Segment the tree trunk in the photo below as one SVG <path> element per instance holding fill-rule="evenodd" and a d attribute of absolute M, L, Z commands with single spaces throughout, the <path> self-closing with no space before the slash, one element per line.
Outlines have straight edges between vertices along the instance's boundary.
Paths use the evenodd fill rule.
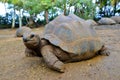
<path fill-rule="evenodd" d="M 38 23 L 34 21 L 35 14 L 34 14 L 30 16 L 29 19 L 27 26 L 33 28 L 34 27 L 38 27 L 40 25 Z"/>
<path fill-rule="evenodd" d="M 46 23 L 49 23 L 48 12 L 48 10 L 45 10 L 45 17 Z"/>
<path fill-rule="evenodd" d="M 19 28 L 23 27 L 22 26 L 22 21 L 21 12 L 21 8 L 19 11 Z"/>
<path fill-rule="evenodd" d="M 64 7 L 64 15 L 67 15 L 67 13 L 66 10 L 67 12 L 66 5 L 66 0 L 65 0 Z"/>
<path fill-rule="evenodd" d="M 14 10 L 12 18 L 12 29 L 15 28 L 15 7 Z"/>
<path fill-rule="evenodd" d="M 77 12 L 77 7 L 75 6 L 74 14 L 78 13 Z"/>
<path fill-rule="evenodd" d="M 116 7 L 117 3 L 115 1 L 114 8 L 114 17 L 116 12 Z"/>
<path fill-rule="evenodd" d="M 6 6 L 4 1 L 4 3 L 5 13 L 7 13 L 7 11 Z"/>
<path fill-rule="evenodd" d="M 33 27 L 33 23 L 34 25 L 33 21 L 32 17 L 33 19 L 32 15 L 30 15 L 29 20 L 27 26 L 29 27 Z"/>
<path fill-rule="evenodd" d="M 29 23 L 28 18 L 26 17 L 25 18 L 28 25 Z"/>

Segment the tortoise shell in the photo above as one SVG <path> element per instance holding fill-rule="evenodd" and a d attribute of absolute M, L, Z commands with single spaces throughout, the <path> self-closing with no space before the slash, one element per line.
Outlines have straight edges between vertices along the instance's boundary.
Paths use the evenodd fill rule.
<path fill-rule="evenodd" d="M 97 26 L 98 25 L 94 20 L 90 19 L 86 20 L 86 23 L 88 23 L 88 25 L 93 26 Z"/>
<path fill-rule="evenodd" d="M 26 32 L 31 32 L 32 30 L 28 27 L 24 27 L 26 26 L 22 27 L 21 27 L 16 30 L 16 37 L 23 37 L 23 34 Z"/>
<path fill-rule="evenodd" d="M 120 24 L 120 16 L 112 16 L 111 19 L 114 19 L 112 20 L 116 21 L 116 23 Z"/>
<path fill-rule="evenodd" d="M 48 40 L 54 45 L 59 47 L 65 51 L 71 53 L 77 54 L 81 54 L 87 52 L 95 52 L 99 50 L 101 48 L 102 44 L 100 41 L 100 40 L 97 35 L 94 29 L 93 29 L 89 26 L 83 21 L 80 20 L 77 16 L 73 14 L 75 16 L 74 19 L 68 16 L 60 15 L 46 25 L 45 28 L 44 32 L 43 37 L 44 38 Z"/>
<path fill-rule="evenodd" d="M 113 19 L 109 18 L 102 18 L 97 22 L 101 25 L 109 25 L 116 24 L 116 23 Z"/>

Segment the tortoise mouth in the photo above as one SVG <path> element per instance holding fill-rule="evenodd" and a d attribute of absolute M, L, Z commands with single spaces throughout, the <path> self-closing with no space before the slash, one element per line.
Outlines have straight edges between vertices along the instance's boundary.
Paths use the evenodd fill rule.
<path fill-rule="evenodd" d="M 28 46 L 38 46 L 39 44 L 39 42 L 32 40 L 28 40 L 25 42 L 24 40 L 24 44 L 26 44 Z"/>

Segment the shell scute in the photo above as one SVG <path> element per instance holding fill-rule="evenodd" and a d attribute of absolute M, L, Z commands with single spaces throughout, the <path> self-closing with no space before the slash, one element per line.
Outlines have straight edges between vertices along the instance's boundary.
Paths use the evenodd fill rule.
<path fill-rule="evenodd" d="M 61 15 L 59 16 L 45 26 L 44 38 L 48 40 L 54 45 L 59 47 L 65 51 L 70 52 L 68 53 L 80 54 L 91 51 L 95 52 L 96 51 L 100 49 L 101 48 L 101 44 L 99 39 L 95 31 L 95 30 L 85 23 L 85 21 L 80 21 L 77 16 L 77 20 L 75 20 L 76 16 L 74 19 L 69 17 L 70 16 L 65 16 Z"/>

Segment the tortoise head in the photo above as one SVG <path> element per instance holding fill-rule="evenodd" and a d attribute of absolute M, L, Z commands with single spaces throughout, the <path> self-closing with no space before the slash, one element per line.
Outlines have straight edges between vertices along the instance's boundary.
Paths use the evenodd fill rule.
<path fill-rule="evenodd" d="M 29 48 L 35 48 L 39 46 L 40 44 L 40 39 L 39 35 L 36 34 L 32 32 L 27 32 L 23 34 L 23 41 L 26 47 Z"/>

